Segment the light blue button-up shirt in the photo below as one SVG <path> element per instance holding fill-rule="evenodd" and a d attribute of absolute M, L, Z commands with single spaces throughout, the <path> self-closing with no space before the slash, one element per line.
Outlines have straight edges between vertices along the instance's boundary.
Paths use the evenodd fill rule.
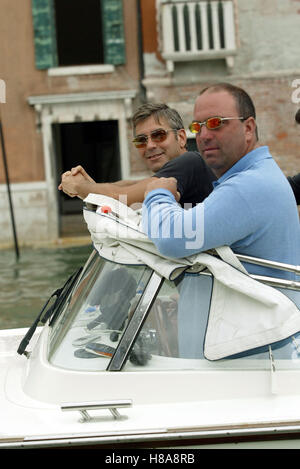
<path fill-rule="evenodd" d="M 298 211 L 294 195 L 286 178 L 270 154 L 267 146 L 263 146 L 250 152 L 243 157 L 215 182 L 213 192 L 201 203 L 189 210 L 182 210 L 169 190 L 159 189 L 151 191 L 147 196 L 143 205 L 143 229 L 164 256 L 176 258 L 184 257 L 213 248 L 224 245 L 230 246 L 234 252 L 260 258 L 296 265 L 300 265 L 300 228 Z M 249 264 L 244 264 L 248 272 L 285 278 L 297 278 L 294 274 Z"/>

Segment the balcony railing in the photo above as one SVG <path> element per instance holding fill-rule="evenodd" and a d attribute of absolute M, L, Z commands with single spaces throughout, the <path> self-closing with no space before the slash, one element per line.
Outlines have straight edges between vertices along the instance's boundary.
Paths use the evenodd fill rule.
<path fill-rule="evenodd" d="M 201 1 L 189 0 L 157 0 L 160 28 L 160 32 L 162 55 L 166 61 L 169 72 L 174 70 L 174 62 L 225 58 L 228 66 L 232 68 L 233 62 L 233 58 L 236 53 L 236 39 L 234 15 L 234 0 L 224 0 L 220 1 L 216 0 Z"/>

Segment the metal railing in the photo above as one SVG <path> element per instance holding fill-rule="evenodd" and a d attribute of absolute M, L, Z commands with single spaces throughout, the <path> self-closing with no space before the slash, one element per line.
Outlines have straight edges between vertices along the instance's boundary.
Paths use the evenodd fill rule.
<path fill-rule="evenodd" d="M 96 402 L 92 402 L 70 403 L 65 403 L 61 405 L 61 411 L 79 411 L 82 417 L 80 422 L 89 422 L 93 420 L 88 411 L 93 410 L 101 410 L 106 409 L 110 411 L 114 418 L 114 419 L 121 420 L 122 418 L 118 411 L 118 408 L 125 408 L 132 407 L 132 399 L 125 399 L 123 400 L 102 401 Z"/>
<path fill-rule="evenodd" d="M 246 262 L 260 266 L 267 267 L 278 270 L 291 272 L 296 274 L 296 275 L 300 276 L 300 266 L 283 263 L 278 262 L 264 259 L 257 258 L 245 255 L 240 254 L 236 254 L 237 258 L 242 262 Z M 270 277 L 259 275 L 255 275 L 251 274 L 251 277 L 262 282 L 275 287 L 280 287 L 289 289 L 300 290 L 300 281 L 292 280 L 288 280 L 280 278 L 274 277 Z"/>
<path fill-rule="evenodd" d="M 236 52 L 234 9 L 233 0 L 212 0 L 206 1 L 184 0 L 171 2 L 160 0 L 159 4 L 160 14 L 160 26 L 162 42 L 162 55 L 167 62 L 168 71 L 173 71 L 174 67 L 174 62 L 179 61 L 197 60 L 225 58 L 228 66 L 233 66 L 233 56 Z"/>

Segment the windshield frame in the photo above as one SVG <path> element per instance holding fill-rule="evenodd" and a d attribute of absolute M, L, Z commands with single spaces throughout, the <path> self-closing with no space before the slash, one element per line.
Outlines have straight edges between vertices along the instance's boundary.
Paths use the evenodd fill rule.
<path fill-rule="evenodd" d="M 122 335 L 117 347 L 107 367 L 106 371 L 121 371 L 127 360 L 128 356 L 143 325 L 150 309 L 151 309 L 153 303 L 158 294 L 162 284 L 165 279 L 153 271 L 151 276 L 141 298 L 134 311 L 131 319 Z"/>

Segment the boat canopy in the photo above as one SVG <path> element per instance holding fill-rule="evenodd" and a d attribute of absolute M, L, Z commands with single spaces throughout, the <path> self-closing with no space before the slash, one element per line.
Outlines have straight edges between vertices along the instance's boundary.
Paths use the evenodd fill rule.
<path fill-rule="evenodd" d="M 200 367 L 200 362 L 232 361 L 245 356 L 250 366 L 249 357 L 262 359 L 274 351 L 282 360 L 297 355 L 300 344 L 300 283 L 270 278 L 254 278 L 250 276 L 236 255 L 227 246 L 181 259 L 173 259 L 162 257 L 141 229 L 141 213 L 130 208 L 116 200 L 91 193 L 85 200 L 84 215 L 95 249 L 83 270 L 63 307 L 50 321 L 51 330 L 49 348 L 50 363 L 64 368 L 90 370 L 94 371 L 99 369 L 120 370 L 125 366 L 158 366 L 155 360 L 148 357 L 160 357 L 159 366 Z"/>

